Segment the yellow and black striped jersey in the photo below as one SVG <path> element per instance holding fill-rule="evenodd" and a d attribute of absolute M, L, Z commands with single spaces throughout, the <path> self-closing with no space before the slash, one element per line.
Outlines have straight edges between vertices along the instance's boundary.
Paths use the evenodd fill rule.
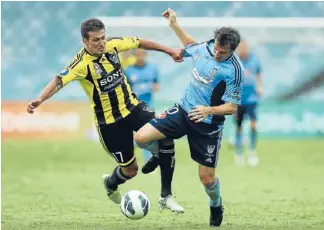
<path fill-rule="evenodd" d="M 125 51 L 131 49 L 138 48 L 139 44 L 139 39 L 135 37 L 124 37 L 122 38 L 111 38 L 106 42 L 105 53 L 100 57 L 96 57 L 89 54 L 85 48 L 82 48 L 71 63 L 58 75 L 62 80 L 63 86 L 74 80 L 78 80 L 89 98 L 94 114 L 94 120 L 96 125 L 108 124 L 113 123 L 127 116 L 134 109 L 138 102 L 128 83 L 118 57 L 118 52 Z"/>

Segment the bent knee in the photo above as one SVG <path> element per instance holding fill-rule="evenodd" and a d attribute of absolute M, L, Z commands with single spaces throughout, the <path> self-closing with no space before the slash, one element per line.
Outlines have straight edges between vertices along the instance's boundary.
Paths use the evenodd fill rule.
<path fill-rule="evenodd" d="M 213 183 L 214 183 L 215 179 L 215 173 L 213 173 L 206 171 L 201 171 L 203 172 L 199 172 L 199 176 L 201 181 L 204 186 L 207 186 Z"/>
<path fill-rule="evenodd" d="M 136 143 L 136 144 L 140 145 L 144 145 L 148 143 L 149 141 L 148 142 L 148 137 L 143 130 L 140 129 L 136 134 L 135 133 L 134 139 Z"/>

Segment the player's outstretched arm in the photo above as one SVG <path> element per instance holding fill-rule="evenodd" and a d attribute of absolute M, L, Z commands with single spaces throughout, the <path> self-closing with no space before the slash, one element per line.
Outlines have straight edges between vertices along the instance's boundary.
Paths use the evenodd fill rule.
<path fill-rule="evenodd" d="M 153 50 L 163 52 L 169 55 L 173 58 L 175 62 L 182 62 L 183 60 L 183 50 L 181 49 L 175 49 L 167 47 L 155 42 L 147 40 L 141 39 L 139 39 L 139 48 L 142 48 L 148 50 Z"/>
<path fill-rule="evenodd" d="M 196 42 L 193 38 L 182 29 L 177 22 L 176 18 L 176 14 L 172 9 L 168 8 L 165 12 L 162 13 L 162 17 L 163 15 L 168 21 L 169 25 L 173 30 L 176 34 L 182 43 L 185 47 Z"/>
<path fill-rule="evenodd" d="M 55 78 L 51 80 L 48 84 L 43 90 L 38 98 L 30 102 L 27 107 L 27 112 L 31 114 L 33 114 L 35 109 L 42 103 L 51 97 L 62 88 L 63 84 L 62 83 L 61 77 L 57 76 Z"/>

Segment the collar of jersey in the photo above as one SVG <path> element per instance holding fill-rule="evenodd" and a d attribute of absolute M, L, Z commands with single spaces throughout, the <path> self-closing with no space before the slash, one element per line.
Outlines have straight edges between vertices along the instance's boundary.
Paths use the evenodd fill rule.
<path fill-rule="evenodd" d="M 214 57 L 214 55 L 212 51 L 210 49 L 209 45 L 212 43 L 214 43 L 214 39 L 210 39 L 212 40 L 207 41 L 206 46 L 207 49 L 209 54 L 210 54 L 210 56 Z M 233 56 L 234 52 L 232 52 L 232 54 L 225 60 L 221 62 L 224 62 L 230 60 Z"/>
<path fill-rule="evenodd" d="M 211 51 L 209 45 L 212 43 L 214 43 L 214 39 L 210 39 L 212 40 L 207 41 L 206 45 L 208 52 L 210 55 L 210 56 L 214 57 L 214 55 L 212 51 L 212 49 Z"/>
<path fill-rule="evenodd" d="M 89 55 L 89 56 L 95 60 L 98 59 L 99 61 L 102 57 L 103 56 L 98 57 L 94 56 L 89 53 L 85 47 L 84 46 L 85 53 Z"/>

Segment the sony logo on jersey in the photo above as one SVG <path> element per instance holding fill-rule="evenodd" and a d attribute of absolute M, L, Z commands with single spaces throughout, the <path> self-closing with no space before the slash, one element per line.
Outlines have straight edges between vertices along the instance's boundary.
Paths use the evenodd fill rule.
<path fill-rule="evenodd" d="M 213 79 L 209 79 L 205 77 L 200 76 L 196 68 L 195 67 L 192 71 L 192 74 L 194 78 L 198 81 L 204 83 L 202 84 L 207 84 L 213 81 Z"/>
<path fill-rule="evenodd" d="M 103 79 L 99 81 L 100 85 L 101 86 L 105 86 L 105 85 L 110 83 L 117 79 L 122 78 L 123 76 L 123 72 L 120 68 L 117 72 L 111 74 L 107 74 L 107 75 L 103 77 Z"/>

